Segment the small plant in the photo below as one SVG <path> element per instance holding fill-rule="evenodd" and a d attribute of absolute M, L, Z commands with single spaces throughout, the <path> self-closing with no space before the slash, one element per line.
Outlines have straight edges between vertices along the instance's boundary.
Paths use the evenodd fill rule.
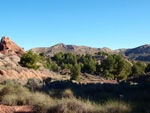
<path fill-rule="evenodd" d="M 31 78 L 30 80 L 29 78 L 27 84 L 29 88 L 30 88 L 32 92 L 36 90 L 35 89 L 39 87 L 40 85 L 41 83 L 42 85 L 42 81 L 39 79 L 35 78 Z"/>
<path fill-rule="evenodd" d="M 71 89 L 67 89 L 63 91 L 62 94 L 62 98 L 74 98 L 74 97 L 73 93 Z"/>
<path fill-rule="evenodd" d="M 7 80 L 3 80 L 2 84 L 5 85 L 12 85 L 17 84 L 17 82 L 14 78 L 13 80 L 5 79 Z"/>

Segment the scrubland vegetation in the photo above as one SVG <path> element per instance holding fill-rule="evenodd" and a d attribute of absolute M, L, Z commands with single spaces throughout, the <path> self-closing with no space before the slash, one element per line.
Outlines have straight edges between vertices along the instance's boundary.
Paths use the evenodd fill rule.
<path fill-rule="evenodd" d="M 122 55 L 117 55 L 115 54 L 111 55 L 103 53 L 97 53 L 97 55 L 104 55 L 108 56 L 106 57 L 101 64 L 98 64 L 95 57 L 89 54 L 85 55 L 76 55 L 69 53 L 59 53 L 55 54 L 53 58 L 46 57 L 46 53 L 37 54 L 30 51 L 25 53 L 21 59 L 20 64 L 23 66 L 37 70 L 40 66 L 36 62 L 40 62 L 44 67 L 53 71 L 65 70 L 66 69 L 70 70 L 70 76 L 71 80 L 67 80 L 61 80 L 51 81 L 51 78 L 43 78 L 43 80 L 35 79 L 35 78 L 27 80 L 26 84 L 21 84 L 20 80 L 5 80 L 1 81 L 0 90 L 0 102 L 1 104 L 13 106 L 18 105 L 26 105 L 33 106 L 34 110 L 38 113 L 150 113 L 150 88 L 149 79 L 148 82 L 136 82 L 129 78 L 139 77 L 137 75 L 145 72 L 149 72 L 149 65 L 145 65 L 141 62 L 135 62 L 124 59 Z M 100 76 L 105 77 L 110 79 L 123 80 L 122 82 L 118 82 L 118 84 L 84 83 L 77 82 L 71 81 L 76 80 L 80 81 L 81 73 L 88 73 L 93 75 L 91 76 Z"/>
<path fill-rule="evenodd" d="M 116 84 L 80 84 L 74 83 L 70 81 L 59 81 L 51 82 L 48 84 L 42 83 L 44 82 L 37 79 L 29 79 L 25 86 L 17 83 L 17 79 L 16 81 L 7 80 L 2 82 L 2 85 L 0 85 L 0 103 L 6 105 L 14 106 L 15 105 L 28 105 L 33 106 L 34 110 L 38 113 L 149 113 L 150 109 L 150 95 L 149 97 L 150 89 L 149 84 L 145 84 L 133 85 L 124 83 Z"/>
<path fill-rule="evenodd" d="M 126 59 L 121 55 L 114 54 L 110 54 L 102 52 L 95 53 L 96 56 L 92 56 L 91 54 L 81 55 L 77 55 L 70 53 L 65 53 L 59 52 L 61 53 L 57 53 L 52 57 L 46 57 L 46 55 L 44 52 L 39 54 L 39 55 L 36 53 L 34 53 L 30 50 L 29 52 L 25 53 L 21 59 L 20 64 L 23 66 L 37 70 L 40 66 L 35 64 L 38 62 L 40 62 L 44 67 L 53 71 L 58 72 L 61 70 L 69 70 L 71 73 L 71 79 L 78 80 L 79 80 L 80 73 L 87 73 L 95 75 L 99 75 L 104 77 L 106 78 L 118 80 L 126 80 L 137 75 L 147 72 L 150 72 L 150 65 L 147 65 L 139 61 L 137 62 Z M 100 64 L 98 62 L 96 58 L 95 58 L 97 55 L 99 58 L 103 56 L 107 57 L 103 59 Z"/>

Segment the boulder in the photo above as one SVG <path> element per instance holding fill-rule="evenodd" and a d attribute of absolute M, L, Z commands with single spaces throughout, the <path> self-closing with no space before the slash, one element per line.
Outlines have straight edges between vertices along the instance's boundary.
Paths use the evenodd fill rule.
<path fill-rule="evenodd" d="M 2 53 L 6 55 L 10 55 L 15 54 L 19 56 L 22 56 L 25 51 L 15 43 L 8 37 L 6 39 L 6 36 L 3 36 L 0 43 L 0 53 Z"/>

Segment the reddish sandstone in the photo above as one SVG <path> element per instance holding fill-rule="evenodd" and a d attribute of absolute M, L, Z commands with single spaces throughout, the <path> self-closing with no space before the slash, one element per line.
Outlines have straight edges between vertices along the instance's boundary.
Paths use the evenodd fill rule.
<path fill-rule="evenodd" d="M 3 36 L 1 40 L 0 47 L 0 52 L 6 55 L 15 54 L 19 56 L 22 56 L 24 52 L 25 52 L 23 48 L 20 47 L 15 43 L 8 37 L 6 39 L 6 36 Z"/>

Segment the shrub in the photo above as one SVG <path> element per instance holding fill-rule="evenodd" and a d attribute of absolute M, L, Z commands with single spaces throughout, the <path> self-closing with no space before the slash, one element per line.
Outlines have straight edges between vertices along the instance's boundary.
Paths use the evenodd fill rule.
<path fill-rule="evenodd" d="M 90 111 L 89 106 L 86 106 L 86 104 L 78 100 L 74 99 L 70 100 L 61 100 L 63 101 L 57 104 L 57 105 L 50 109 L 49 108 L 49 112 L 60 113 L 88 113 L 89 112 L 90 113 L 91 109 Z"/>
<path fill-rule="evenodd" d="M 29 92 L 30 91 L 26 88 L 20 85 L 7 85 L 3 87 L 0 91 L 0 101 L 4 104 L 10 105 L 21 104 L 22 105 L 26 103 L 23 101 L 26 96 L 28 96 Z"/>
<path fill-rule="evenodd" d="M 39 58 L 39 55 L 35 53 L 34 54 L 31 50 L 29 51 L 26 53 L 25 52 L 21 58 L 20 63 L 20 64 L 25 67 L 32 68 L 35 70 L 36 70 L 41 66 L 37 65 L 36 64 Z"/>
<path fill-rule="evenodd" d="M 104 106 L 102 112 L 103 113 L 130 113 L 131 111 L 131 109 L 129 105 L 131 104 L 127 104 L 121 101 L 116 101 L 110 100 L 108 101 L 104 104 Z"/>
<path fill-rule="evenodd" d="M 135 63 L 132 69 L 133 74 L 141 74 L 145 72 L 146 67 L 143 63 L 139 61 L 138 63 L 137 61 L 136 65 Z"/>
<path fill-rule="evenodd" d="M 6 79 L 4 80 L 3 80 L 2 84 L 5 85 L 13 85 L 17 84 L 17 80 L 13 79 L 13 80 Z"/>
<path fill-rule="evenodd" d="M 38 113 L 48 113 L 48 111 L 51 107 L 55 106 L 55 100 L 54 100 L 47 95 L 42 93 L 34 93 L 34 96 L 33 94 L 31 101 L 32 99 L 32 103 L 31 103 L 33 107 L 34 105 L 34 110 Z"/>
<path fill-rule="evenodd" d="M 42 81 L 40 79 L 36 78 L 30 78 L 29 80 L 28 78 L 27 84 L 28 88 L 30 88 L 32 92 L 35 91 L 36 88 L 40 88 L 39 87 L 42 83 Z"/>
<path fill-rule="evenodd" d="M 16 95 L 21 93 L 28 92 L 29 92 L 28 89 L 20 85 L 6 85 L 2 90 L 1 88 L 0 95 L 1 96 L 3 96 L 9 94 L 16 94 Z"/>
<path fill-rule="evenodd" d="M 73 93 L 71 89 L 65 89 L 62 93 L 62 95 L 61 93 L 62 98 L 74 98 L 74 97 Z"/>
<path fill-rule="evenodd" d="M 58 67 L 56 63 L 54 61 L 52 64 L 51 62 L 50 69 L 51 70 L 55 72 L 59 71 L 58 70 Z"/>
<path fill-rule="evenodd" d="M 122 55 L 118 55 L 114 54 L 115 55 L 110 55 L 103 61 L 101 67 L 102 65 L 103 70 L 105 71 L 105 75 L 103 76 L 106 76 L 110 78 L 115 78 L 123 80 L 126 80 L 129 75 L 131 74 L 132 70 L 131 70 L 132 68 L 130 63 L 124 59 L 123 60 L 123 56 Z M 107 73 L 106 71 L 107 69 Z"/>
<path fill-rule="evenodd" d="M 71 79 L 74 80 L 79 80 L 80 78 L 80 74 L 81 70 L 80 66 L 81 65 L 75 64 L 73 68 L 71 70 Z"/>
<path fill-rule="evenodd" d="M 46 57 L 46 53 L 44 52 L 43 52 L 39 54 L 40 56 L 45 58 Z"/>
<path fill-rule="evenodd" d="M 14 105 L 17 105 L 17 102 L 16 101 L 18 97 L 16 96 L 18 95 L 11 94 L 13 95 L 7 94 L 9 95 L 4 95 L 6 96 L 2 97 L 2 99 L 1 103 L 5 105 L 12 105 L 10 106 Z"/>

